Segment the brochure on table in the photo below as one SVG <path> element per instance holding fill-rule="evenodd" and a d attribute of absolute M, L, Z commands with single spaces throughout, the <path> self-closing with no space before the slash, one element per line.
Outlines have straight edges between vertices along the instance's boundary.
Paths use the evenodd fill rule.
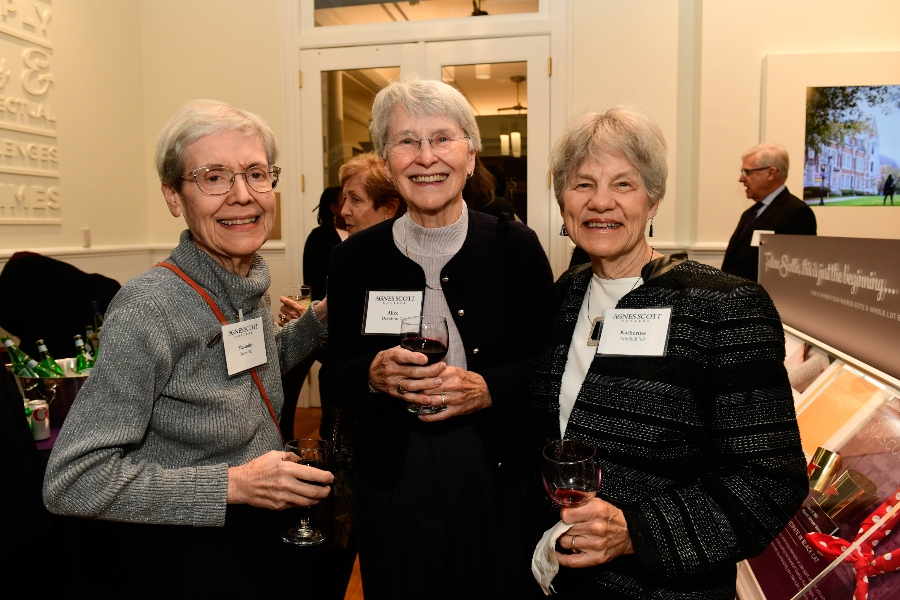
<path fill-rule="evenodd" d="M 860 545 L 881 563 L 900 552 L 900 531 L 880 527 L 887 522 L 883 516 L 867 521 L 870 515 L 885 513 L 899 503 L 894 497 L 900 494 L 900 342 L 900 267 L 881 257 L 900 256 L 900 241 L 765 235 L 762 239 L 760 281 L 771 295 L 786 327 L 786 366 L 791 384 L 810 483 L 809 496 L 787 526 L 761 555 L 739 564 L 738 593 L 739 600 L 852 599 L 858 590 L 855 566 L 837 556 L 861 536 L 871 536 Z M 859 585 L 868 587 L 868 600 L 900 599 L 900 570 L 877 574 L 874 569 Z M 878 355 L 890 346 L 893 356 Z M 837 553 L 825 551 L 829 542 Z"/>

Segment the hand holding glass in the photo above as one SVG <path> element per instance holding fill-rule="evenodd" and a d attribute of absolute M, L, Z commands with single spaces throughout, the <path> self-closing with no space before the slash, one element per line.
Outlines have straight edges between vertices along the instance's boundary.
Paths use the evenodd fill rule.
<path fill-rule="evenodd" d="M 449 334 L 445 317 L 424 315 L 404 318 L 401 323 L 400 335 L 401 339 L 400 346 L 407 350 L 424 354 L 428 360 L 427 365 L 431 365 L 443 360 L 447 353 L 449 345 Z M 425 406 L 409 403 L 406 408 L 410 413 L 421 414 L 436 414 L 446 409 L 445 405 L 435 406 Z"/>
<path fill-rule="evenodd" d="M 543 448 L 542 473 L 543 484 L 547 493 L 554 502 L 561 507 L 575 507 L 582 506 L 595 497 L 601 478 L 600 470 L 596 463 L 596 449 L 593 444 L 582 440 L 566 439 L 552 441 Z"/>
<path fill-rule="evenodd" d="M 330 443 L 320 439 L 298 439 L 289 441 L 285 445 L 285 452 L 296 456 L 300 464 L 310 466 L 325 471 L 332 472 L 333 457 Z M 310 507 L 300 507 L 301 514 L 300 525 L 292 528 L 283 534 L 282 539 L 285 543 L 302 546 L 310 546 L 319 544 L 325 541 L 327 537 L 325 533 L 310 526 Z M 321 485 L 310 482 L 306 482 L 315 485 Z"/>
<path fill-rule="evenodd" d="M 311 290 L 310 286 L 295 284 L 285 286 L 284 295 L 300 304 L 304 309 L 308 309 L 311 303 Z"/>

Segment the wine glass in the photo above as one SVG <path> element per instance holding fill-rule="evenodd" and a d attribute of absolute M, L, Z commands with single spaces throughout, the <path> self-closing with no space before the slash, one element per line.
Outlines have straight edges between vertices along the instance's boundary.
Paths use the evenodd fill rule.
<path fill-rule="evenodd" d="M 295 284 L 285 285 L 284 291 L 284 295 L 300 304 L 304 309 L 308 309 L 311 303 L 311 290 L 310 286 Z"/>
<path fill-rule="evenodd" d="M 600 470 L 596 463 L 596 449 L 594 445 L 583 440 L 563 439 L 550 442 L 543 448 L 542 471 L 543 484 L 547 493 L 554 502 L 561 507 L 575 507 L 584 505 L 595 496 L 600 483 L 601 475 Z"/>
<path fill-rule="evenodd" d="M 447 354 L 449 343 L 449 334 L 445 317 L 424 315 L 423 316 L 407 317 L 402 320 L 400 334 L 401 339 L 400 346 L 405 349 L 424 354 L 428 360 L 427 365 L 432 365 L 442 360 Z M 435 406 L 424 406 L 410 403 L 406 406 L 408 411 L 415 414 L 436 414 L 446 409 L 445 405 Z"/>
<path fill-rule="evenodd" d="M 330 443 L 321 439 L 296 439 L 286 443 L 284 448 L 286 452 L 296 456 L 300 464 L 331 472 L 333 456 Z M 310 507 L 300 507 L 300 525 L 290 529 L 283 534 L 282 540 L 286 543 L 302 546 L 310 546 L 320 544 L 326 540 L 327 534 L 310 526 Z M 317 486 L 322 484 L 307 482 Z"/>

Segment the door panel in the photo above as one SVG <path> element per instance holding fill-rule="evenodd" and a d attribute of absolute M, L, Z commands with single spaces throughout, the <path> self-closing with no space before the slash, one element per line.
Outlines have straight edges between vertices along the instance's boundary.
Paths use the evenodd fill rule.
<path fill-rule="evenodd" d="M 476 65 L 491 79 L 482 80 L 489 88 L 481 90 L 473 86 L 470 93 L 460 85 L 476 109 L 485 149 L 482 162 L 504 166 L 508 179 L 507 196 L 517 209 L 517 215 L 536 232 L 545 252 L 549 252 L 551 210 L 557 210 L 548 185 L 548 171 L 550 107 L 550 77 L 548 72 L 549 36 L 488 39 L 426 43 L 424 77 L 448 79 L 448 67 L 456 67 L 453 71 L 459 72 L 463 66 Z M 509 157 L 503 155 L 506 134 L 511 134 Z M 522 149 L 521 158 L 515 156 L 516 132 Z M 524 211 L 517 205 L 517 199 L 525 196 Z M 517 86 L 514 78 L 525 77 Z"/>
<path fill-rule="evenodd" d="M 302 265 L 302 248 L 307 235 L 316 224 L 315 219 L 305 218 L 318 204 L 320 194 L 326 187 L 337 184 L 337 168 L 356 152 L 369 150 L 366 127 L 374 94 L 397 74 L 418 73 L 425 78 L 447 79 L 446 67 L 472 65 L 491 65 L 492 79 L 483 84 L 475 103 L 476 114 L 487 119 L 482 136 L 485 148 L 484 163 L 506 164 L 509 169 L 508 196 L 514 203 L 522 201 L 522 220 L 535 230 L 545 251 L 549 250 L 551 210 L 556 210 L 548 184 L 547 160 L 549 152 L 550 97 L 548 68 L 549 36 L 530 36 L 515 38 L 489 39 L 301 50 L 302 86 L 300 90 L 301 127 L 301 166 L 305 181 L 301 205 L 302 217 L 291 211 L 285 211 L 291 220 L 287 248 L 290 265 Z M 510 156 L 502 156 L 500 137 L 509 133 Z M 519 133 L 521 157 L 512 156 L 515 134 Z M 517 85 L 512 77 L 524 76 Z"/>

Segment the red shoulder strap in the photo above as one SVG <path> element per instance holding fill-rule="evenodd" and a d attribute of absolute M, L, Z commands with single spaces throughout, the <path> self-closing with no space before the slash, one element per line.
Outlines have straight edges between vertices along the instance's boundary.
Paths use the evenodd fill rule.
<path fill-rule="evenodd" d="M 205 289 L 198 284 L 178 267 L 173 264 L 165 262 L 159 262 L 154 267 L 163 267 L 171 270 L 195 290 L 207 303 L 211 309 L 224 326 L 229 323 L 215 302 Z M 280 429 L 278 420 L 271 403 L 255 367 L 250 369 L 252 377 L 266 405 L 283 444 L 284 442 L 284 437 Z"/>

